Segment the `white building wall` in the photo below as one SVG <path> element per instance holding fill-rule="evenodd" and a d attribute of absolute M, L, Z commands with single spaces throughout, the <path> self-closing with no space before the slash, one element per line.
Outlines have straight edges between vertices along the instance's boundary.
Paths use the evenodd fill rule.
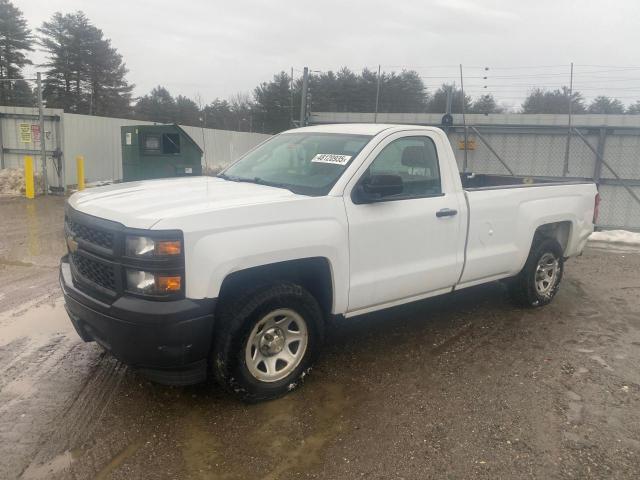
<path fill-rule="evenodd" d="M 122 156 L 120 127 L 130 125 L 148 125 L 154 122 L 116 118 L 92 116 L 66 113 L 59 109 L 44 109 L 45 117 L 59 117 L 59 122 L 50 118 L 45 120 L 45 145 L 48 153 L 47 168 L 49 185 L 58 186 L 58 180 L 50 154 L 58 147 L 63 152 L 64 166 L 64 176 L 66 185 L 76 184 L 76 156 L 81 155 L 85 158 L 85 181 L 122 180 Z M 263 134 L 188 127 L 183 127 L 204 150 L 203 165 L 219 167 L 227 165 L 270 136 Z M 38 108 L 0 106 L 0 126 L 2 135 L 3 161 L 4 168 L 22 168 L 25 154 L 30 152 L 34 159 L 37 173 L 42 171 L 39 142 L 22 143 L 20 136 L 20 123 L 38 125 Z M 31 117 L 19 117 L 13 115 L 28 115 Z"/>
<path fill-rule="evenodd" d="M 64 150 L 67 168 L 66 179 L 67 184 L 75 184 L 75 157 L 82 154 L 85 159 L 85 173 L 86 181 L 111 180 L 122 180 L 122 156 L 120 127 L 130 125 L 150 125 L 154 123 L 134 120 L 91 116 L 65 113 L 63 117 L 64 133 Z M 185 130 L 204 151 L 203 165 L 214 166 L 225 166 L 270 136 L 264 134 L 219 130 L 185 126 Z"/>

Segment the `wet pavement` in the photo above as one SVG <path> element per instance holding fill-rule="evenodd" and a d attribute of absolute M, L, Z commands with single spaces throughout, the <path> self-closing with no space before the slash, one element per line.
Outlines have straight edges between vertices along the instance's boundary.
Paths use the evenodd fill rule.
<path fill-rule="evenodd" d="M 181 478 L 201 479 L 358 478 L 639 478 L 640 465 L 640 252 L 627 248 L 588 248 L 582 257 L 567 262 L 565 280 L 554 303 L 540 310 L 515 309 L 499 284 L 490 284 L 401 308 L 344 321 L 334 325 L 322 357 L 304 387 L 283 399 L 247 407 L 208 384 L 185 388 L 164 387 L 150 383 L 91 344 L 82 343 L 66 318 L 57 284 L 57 262 L 64 249 L 62 234 L 63 201 L 54 197 L 28 201 L 0 197 L 0 479 Z"/>

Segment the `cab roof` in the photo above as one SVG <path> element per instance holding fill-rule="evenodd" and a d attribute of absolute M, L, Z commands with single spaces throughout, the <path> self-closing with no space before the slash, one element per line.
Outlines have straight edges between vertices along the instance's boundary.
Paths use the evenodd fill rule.
<path fill-rule="evenodd" d="M 434 130 L 434 128 L 425 126 L 415 125 L 392 124 L 370 123 L 346 123 L 342 124 L 332 124 L 316 125 L 289 130 L 282 133 L 303 132 L 330 133 L 357 134 L 362 135 L 376 135 L 385 130 L 400 130 L 409 128 L 413 130 Z"/>

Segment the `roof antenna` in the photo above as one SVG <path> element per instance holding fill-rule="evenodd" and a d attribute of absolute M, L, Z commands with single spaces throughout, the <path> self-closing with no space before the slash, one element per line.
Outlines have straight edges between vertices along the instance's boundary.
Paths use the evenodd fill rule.
<path fill-rule="evenodd" d="M 202 98 L 199 92 L 196 98 L 197 98 L 198 104 L 201 114 L 200 118 L 201 128 L 201 132 L 203 147 L 203 151 L 205 166 L 205 176 L 209 176 L 210 170 L 208 166 L 207 150 L 206 143 L 205 129 L 206 121 L 206 106 L 204 109 L 202 106 Z M 208 191 L 209 181 L 208 180 L 205 182 L 207 195 L 208 197 Z"/>

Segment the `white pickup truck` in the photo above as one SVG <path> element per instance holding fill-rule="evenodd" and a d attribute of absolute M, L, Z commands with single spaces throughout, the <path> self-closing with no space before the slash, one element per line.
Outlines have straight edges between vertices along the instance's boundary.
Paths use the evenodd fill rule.
<path fill-rule="evenodd" d="M 285 132 L 267 140 L 215 177 L 194 177 L 126 183 L 78 192 L 68 199 L 65 222 L 68 250 L 61 263 L 60 279 L 70 318 L 84 341 L 95 341 L 157 382 L 181 384 L 200 382 L 210 373 L 224 386 L 249 402 L 273 398 L 294 389 L 308 372 L 320 348 L 328 318 L 347 318 L 504 278 L 517 302 L 534 308 L 549 303 L 559 288 L 565 259 L 580 254 L 593 229 L 599 199 L 594 183 L 556 182 L 537 178 L 460 174 L 445 132 L 431 127 L 372 124 L 312 126 Z"/>

